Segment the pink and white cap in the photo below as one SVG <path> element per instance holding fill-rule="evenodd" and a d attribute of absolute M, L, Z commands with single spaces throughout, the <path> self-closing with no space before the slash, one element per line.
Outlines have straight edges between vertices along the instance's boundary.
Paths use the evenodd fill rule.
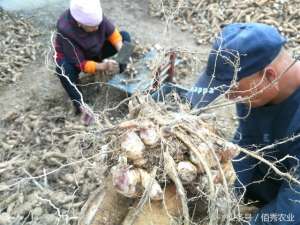
<path fill-rule="evenodd" d="M 91 26 L 97 26 L 102 22 L 103 16 L 100 0 L 71 0 L 70 5 L 70 11 L 73 18 L 78 22 L 84 25 Z"/>

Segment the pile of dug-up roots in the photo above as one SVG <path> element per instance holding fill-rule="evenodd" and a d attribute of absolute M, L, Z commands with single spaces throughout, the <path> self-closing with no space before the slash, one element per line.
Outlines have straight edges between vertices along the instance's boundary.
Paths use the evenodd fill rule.
<path fill-rule="evenodd" d="M 299 30 L 299 25 L 298 21 L 300 16 L 298 11 L 299 5 L 299 1 L 293 0 L 250 0 L 246 1 L 230 0 L 189 0 L 185 1 L 177 0 L 170 0 L 156 1 L 150 0 L 150 10 L 152 15 L 160 17 L 169 16 L 176 24 L 180 26 L 182 31 L 187 31 L 192 34 L 198 44 L 211 43 L 215 36 L 220 30 L 220 25 L 224 25 L 235 22 L 259 22 L 269 24 L 277 27 L 281 33 L 289 39 L 288 44 L 292 47 L 297 47 L 300 42 L 298 30 Z"/>
<path fill-rule="evenodd" d="M 26 19 L 11 13 L 7 12 L 0 8 L 0 18 L 1 22 L 0 27 L 0 79 L 0 85 L 3 83 L 9 83 L 17 81 L 21 74 L 25 66 L 34 61 L 35 61 L 39 52 L 38 49 L 42 46 L 38 41 L 37 37 L 42 34 Z"/>
<path fill-rule="evenodd" d="M 164 187 L 171 183 L 175 184 L 181 203 L 183 217 L 186 225 L 190 222 L 191 217 L 189 213 L 188 203 L 192 199 L 205 199 L 209 209 L 208 219 L 214 224 L 221 220 L 230 220 L 233 216 L 232 211 L 235 200 L 232 195 L 232 185 L 236 177 L 230 160 L 239 153 L 239 148 L 218 135 L 218 130 L 209 121 L 207 116 L 198 116 L 190 115 L 187 106 L 182 104 L 162 104 L 153 102 L 153 100 L 146 97 L 137 97 L 129 102 L 129 112 L 128 119 L 104 131 L 107 143 L 103 149 L 109 152 L 106 157 L 109 163 L 110 171 L 112 175 L 113 185 L 118 192 L 129 198 L 146 198 L 156 201 L 164 200 Z"/>
<path fill-rule="evenodd" d="M 0 133 L 0 224 L 48 225 L 59 224 L 77 224 L 78 216 L 81 208 L 91 192 L 101 185 L 103 169 L 96 151 L 102 143 L 96 143 L 88 133 L 87 128 L 79 123 L 79 119 L 67 113 L 64 107 L 56 106 L 57 100 L 56 102 L 45 105 L 39 105 L 39 107 L 30 107 L 21 111 L 14 111 L 2 116 L 0 123 L 1 129 L 6 132 Z"/>

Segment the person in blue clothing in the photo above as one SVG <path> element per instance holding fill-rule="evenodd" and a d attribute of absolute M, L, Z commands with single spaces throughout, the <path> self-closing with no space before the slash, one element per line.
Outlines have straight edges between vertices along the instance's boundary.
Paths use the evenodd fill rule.
<path fill-rule="evenodd" d="M 212 47 L 205 70 L 200 76 L 195 85 L 186 95 L 193 108 L 205 107 L 219 96 L 224 93 L 227 98 L 237 101 L 236 107 L 239 118 L 239 125 L 233 141 L 241 146 L 254 151 L 287 138 L 297 135 L 300 131 L 300 63 L 291 57 L 284 47 L 286 40 L 273 26 L 257 23 L 233 23 L 223 27 Z M 260 210 L 252 217 L 249 223 L 253 225 L 271 224 L 276 225 L 300 225 L 300 185 L 289 181 L 280 177 L 266 165 L 242 153 L 232 161 L 237 175 L 237 180 L 235 186 L 238 193 L 242 193 L 246 199 L 257 201 L 261 204 Z M 300 155 L 300 138 L 269 148 L 260 153 L 283 172 L 288 172 L 298 179 L 300 175 L 299 163 Z"/>

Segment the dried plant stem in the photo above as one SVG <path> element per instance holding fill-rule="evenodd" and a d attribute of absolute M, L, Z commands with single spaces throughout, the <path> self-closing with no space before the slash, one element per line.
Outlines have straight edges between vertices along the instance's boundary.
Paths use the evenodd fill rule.
<path fill-rule="evenodd" d="M 230 197 L 228 185 L 225 175 L 218 158 L 216 154 L 214 148 L 213 150 L 209 144 L 208 144 L 206 139 L 204 138 L 202 134 L 190 127 L 186 124 L 180 124 L 180 127 L 185 130 L 191 135 L 194 135 L 205 143 L 206 143 L 212 154 L 214 158 L 214 159 L 217 163 L 217 165 L 221 175 L 226 199 L 228 204 L 230 203 Z M 230 211 L 230 207 L 227 207 L 228 213 L 227 211 L 226 218 L 226 224 L 229 224 L 231 212 Z M 210 223 L 214 223 L 214 221 L 210 220 Z M 214 199 L 216 198 L 213 198 L 213 199 L 209 199 L 210 201 Z M 213 218 L 215 217 L 211 217 L 209 218 Z M 203 165 L 204 167 L 204 164 Z M 210 169 L 209 170 L 210 172 Z"/>
<path fill-rule="evenodd" d="M 180 132 L 176 131 L 175 133 L 174 131 L 175 136 L 180 140 L 192 151 L 199 161 L 202 164 L 208 178 L 209 183 L 210 195 L 210 199 L 215 199 L 215 191 L 214 184 L 211 172 L 209 167 L 205 160 L 199 152 L 199 151 L 189 140 L 189 138 L 186 138 L 186 136 Z"/>
<path fill-rule="evenodd" d="M 279 170 L 273 163 L 265 159 L 261 156 L 260 156 L 256 153 L 245 149 L 243 148 L 239 148 L 240 151 L 262 162 L 270 167 L 275 173 L 281 177 L 283 177 L 290 181 L 292 181 L 299 185 L 300 185 L 300 181 L 298 180 L 290 174 L 288 173 L 284 173 Z"/>
<path fill-rule="evenodd" d="M 151 181 L 148 186 L 143 193 L 143 194 L 138 204 L 137 203 L 137 207 L 131 209 L 128 213 L 125 219 L 122 224 L 123 225 L 130 225 L 134 223 L 134 222 L 137 218 L 139 214 L 145 206 L 146 202 L 150 200 L 149 196 L 149 192 L 154 182 L 157 171 L 157 167 L 154 167 L 151 173 Z"/>
<path fill-rule="evenodd" d="M 175 184 L 179 195 L 181 200 L 182 208 L 184 220 L 184 225 L 188 225 L 190 224 L 189 213 L 187 203 L 187 199 L 186 195 L 185 190 L 179 177 L 177 173 L 176 167 L 175 163 L 173 159 L 169 153 L 168 150 L 166 150 L 163 155 L 164 155 L 164 165 L 166 173 Z"/>
<path fill-rule="evenodd" d="M 195 135 L 205 143 L 206 143 L 211 152 L 214 157 L 214 158 L 217 163 L 218 169 L 220 172 L 222 179 L 225 196 L 227 200 L 228 207 L 225 209 L 227 209 L 226 218 L 226 224 L 228 225 L 230 222 L 230 218 L 231 214 L 230 210 L 230 197 L 228 185 L 224 172 L 222 168 L 219 160 L 214 149 L 213 150 L 209 144 L 208 144 L 206 139 L 198 132 L 192 129 L 185 125 L 182 125 L 182 127 L 188 131 L 190 133 Z"/>
<path fill-rule="evenodd" d="M 244 149 L 245 148 L 238 147 L 238 149 L 239 151 L 244 153 L 249 156 L 250 156 L 267 165 L 278 175 L 281 177 L 285 178 L 290 181 L 292 181 L 299 185 L 300 185 L 300 181 L 298 180 L 290 174 L 281 172 L 273 163 L 267 160 L 258 154 L 259 153 L 256 153 L 262 151 L 259 149 L 258 148 L 257 152 Z M 280 144 L 282 144 L 293 140 L 300 137 L 300 135 L 298 135 L 287 139 L 284 141 L 280 142 Z M 219 137 L 215 136 L 214 136 L 215 138 L 220 139 L 224 141 L 224 140 Z"/>

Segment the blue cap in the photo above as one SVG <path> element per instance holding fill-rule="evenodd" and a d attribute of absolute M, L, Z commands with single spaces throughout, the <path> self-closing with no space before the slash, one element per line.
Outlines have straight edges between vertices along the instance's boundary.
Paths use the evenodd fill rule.
<path fill-rule="evenodd" d="M 276 28 L 265 24 L 257 23 L 234 23 L 224 27 L 216 39 L 209 55 L 207 65 L 205 70 L 200 76 L 196 84 L 187 95 L 187 96 L 193 107 L 201 107 L 205 106 L 215 99 L 221 94 L 228 89 L 233 80 L 238 81 L 262 70 L 274 60 L 279 53 L 282 47 L 286 43 L 286 39 L 280 34 Z"/>

